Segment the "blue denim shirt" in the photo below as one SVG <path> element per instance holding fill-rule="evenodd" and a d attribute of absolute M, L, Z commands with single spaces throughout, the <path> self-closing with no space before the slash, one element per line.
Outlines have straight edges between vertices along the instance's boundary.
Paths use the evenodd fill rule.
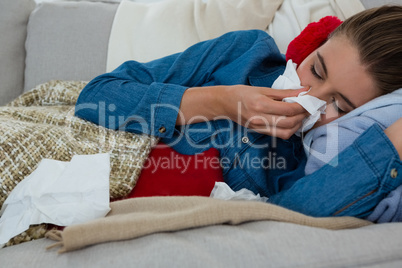
<path fill-rule="evenodd" d="M 131 61 L 126 62 L 112 72 L 101 75 L 92 80 L 81 93 L 76 106 L 77 116 L 108 128 L 155 135 L 181 154 L 196 154 L 213 147 L 219 150 L 225 182 L 235 190 L 246 188 L 269 198 L 270 202 L 316 216 L 343 215 L 364 216 L 376 206 L 373 201 L 381 198 L 402 182 L 400 176 L 394 181 L 395 187 L 377 187 L 375 192 L 370 186 L 362 187 L 367 177 L 358 176 L 352 180 L 344 166 L 353 167 L 353 171 L 359 168 L 350 160 L 340 161 L 337 166 L 329 164 L 307 177 L 303 177 L 306 159 L 300 138 L 293 136 L 288 141 L 257 133 L 228 120 L 223 119 L 183 126 L 175 126 L 183 93 L 188 88 L 201 86 L 242 84 L 265 87 L 270 87 L 275 79 L 284 71 L 286 62 L 272 38 L 263 31 L 252 30 L 232 32 L 215 39 L 199 43 L 180 53 L 146 63 Z M 362 160 L 361 151 L 350 149 L 349 154 Z M 397 157 L 395 150 L 390 149 L 387 153 Z M 363 203 L 363 209 L 355 209 L 357 203 Z M 377 173 L 376 180 L 377 184 L 382 180 Z M 345 185 L 350 185 L 350 191 L 345 192 Z M 333 190 L 341 184 L 342 191 Z M 384 176 L 385 165 L 380 168 Z M 382 141 L 386 140 L 385 134 L 380 137 Z M 380 135 L 371 130 L 370 135 Z M 372 166 L 366 164 L 365 168 Z M 332 197 L 329 192 L 337 198 Z"/>

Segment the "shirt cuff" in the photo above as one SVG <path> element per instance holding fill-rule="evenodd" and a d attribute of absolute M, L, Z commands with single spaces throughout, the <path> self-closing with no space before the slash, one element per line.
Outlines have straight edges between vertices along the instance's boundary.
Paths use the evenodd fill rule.
<path fill-rule="evenodd" d="M 153 83 L 150 87 L 156 87 L 160 89 L 150 89 L 154 92 L 160 92 L 160 93 L 155 104 L 151 104 L 151 135 L 163 138 L 171 138 L 174 134 L 177 118 L 180 114 L 179 115 L 179 110 L 183 94 L 187 89 L 188 87 L 181 86 L 177 85 L 158 83 Z"/>
<path fill-rule="evenodd" d="M 381 181 L 381 185 L 388 190 L 393 190 L 401 184 L 400 173 L 398 177 L 398 173 L 402 172 L 402 163 L 399 157 L 399 155 L 394 146 L 382 129 L 376 123 L 366 131 L 354 142 L 353 146 L 355 146 L 360 153 L 367 165 L 378 178 L 383 178 Z"/>

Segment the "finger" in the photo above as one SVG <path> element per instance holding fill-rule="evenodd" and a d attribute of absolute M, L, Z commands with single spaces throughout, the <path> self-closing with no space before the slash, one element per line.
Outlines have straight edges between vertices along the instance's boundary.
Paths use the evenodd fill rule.
<path fill-rule="evenodd" d="M 254 117 L 246 123 L 245 124 L 246 127 L 259 128 L 263 129 L 264 128 L 271 128 L 292 129 L 301 125 L 305 116 L 303 115 L 298 115 L 293 117 L 289 117 L 279 116 L 280 117 L 272 116 L 266 117 L 266 118 L 261 116 L 257 117 Z"/>
<path fill-rule="evenodd" d="M 298 126 L 302 126 L 301 125 L 306 116 L 305 114 L 299 114 L 294 116 L 288 117 L 284 117 L 284 116 L 273 118 L 273 123 L 272 121 L 271 126 L 283 129 L 292 129 Z"/>
<path fill-rule="evenodd" d="M 284 129 L 278 128 L 270 135 L 272 136 L 280 138 L 287 140 L 288 139 L 298 131 L 302 125 L 303 124 L 300 124 L 291 129 Z"/>
<path fill-rule="evenodd" d="M 291 117 L 279 116 L 260 116 L 262 115 L 252 117 L 248 121 L 243 124 L 246 128 L 258 129 L 262 131 L 267 131 L 272 130 L 276 128 L 286 130 L 286 129 L 290 130 L 297 129 L 301 126 L 304 119 L 305 115 L 301 114 L 296 116 Z"/>
<path fill-rule="evenodd" d="M 252 129 L 255 131 L 262 134 L 280 138 L 285 140 L 290 138 L 293 134 L 295 134 L 298 129 L 302 126 L 302 123 L 296 125 L 292 128 L 288 129 L 289 128 L 283 129 L 285 128 L 272 127 L 262 128 L 258 128 Z"/>
<path fill-rule="evenodd" d="M 307 115 L 308 113 L 300 104 L 296 103 L 291 103 L 279 101 L 275 101 L 271 100 L 270 101 L 265 103 L 265 107 L 263 107 L 266 114 L 276 115 L 289 116 L 294 116 L 299 114 L 303 114 Z"/>
<path fill-rule="evenodd" d="M 292 97 L 297 97 L 300 93 L 305 92 L 306 92 L 310 89 L 307 87 L 304 88 L 295 90 L 293 89 L 289 89 L 281 90 L 271 89 L 268 91 L 264 91 L 267 96 L 273 99 L 278 100 L 282 100 L 283 98 Z"/>

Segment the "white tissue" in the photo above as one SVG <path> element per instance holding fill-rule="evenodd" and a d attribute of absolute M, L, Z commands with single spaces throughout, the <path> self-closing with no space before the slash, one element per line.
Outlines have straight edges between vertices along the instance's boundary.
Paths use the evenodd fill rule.
<path fill-rule="evenodd" d="M 315 97 L 310 95 L 307 95 L 308 91 L 300 93 L 297 97 L 292 97 L 284 98 L 283 101 L 291 103 L 295 102 L 300 104 L 304 109 L 310 113 L 310 116 L 305 119 L 302 126 L 296 133 L 296 134 L 300 135 L 301 132 L 307 131 L 313 127 L 316 122 L 320 119 L 320 115 L 325 113 L 326 106 L 326 102 Z M 302 89 L 301 82 L 297 74 L 296 69 L 297 65 L 292 62 L 290 59 L 287 63 L 284 74 L 279 76 L 274 82 L 272 86 L 273 89 Z"/>
<path fill-rule="evenodd" d="M 297 97 L 292 97 L 284 98 L 283 101 L 291 103 L 298 102 L 304 109 L 310 113 L 310 116 L 304 119 L 302 127 L 298 130 L 298 133 L 307 131 L 311 129 L 314 125 L 320 118 L 321 114 L 325 114 L 326 104 L 326 102 L 319 99 L 315 97 L 310 95 L 305 95 L 309 92 L 307 91 L 308 92 L 304 92 L 300 93 Z"/>
<path fill-rule="evenodd" d="M 251 191 L 245 188 L 238 191 L 233 191 L 226 183 L 220 182 L 215 182 L 214 188 L 213 188 L 211 192 L 210 197 L 223 200 L 239 200 L 258 201 L 265 202 L 269 199 L 266 197 L 262 197 L 258 194 L 256 195 Z"/>
<path fill-rule="evenodd" d="M 60 226 L 67 226 L 84 222 L 104 216 L 109 212 L 109 190 L 110 158 L 109 154 L 97 154 L 93 155 L 77 155 L 72 158 L 71 162 L 65 162 L 48 159 L 43 159 L 35 170 L 15 187 L 4 203 L 0 213 L 0 245 L 6 243 L 10 239 L 28 229 L 30 225 L 44 223 L 54 224 Z"/>
<path fill-rule="evenodd" d="M 272 85 L 273 90 L 274 89 L 299 89 L 304 88 L 301 86 L 301 82 L 297 74 L 296 68 L 297 64 L 293 63 L 292 60 L 288 60 L 286 66 L 284 73 L 277 78 Z"/>

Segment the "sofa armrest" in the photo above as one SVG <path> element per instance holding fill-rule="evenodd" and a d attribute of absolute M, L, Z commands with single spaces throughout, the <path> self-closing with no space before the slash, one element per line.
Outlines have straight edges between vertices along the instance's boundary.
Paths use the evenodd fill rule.
<path fill-rule="evenodd" d="M 35 0 L 21 0 L 17 1 L 13 0 L 1 0 L 0 3 L 0 79 L 0 105 L 4 105 L 22 93 L 24 81 L 25 55 L 25 47 L 24 47 L 26 36 L 28 18 L 35 6 Z"/>

